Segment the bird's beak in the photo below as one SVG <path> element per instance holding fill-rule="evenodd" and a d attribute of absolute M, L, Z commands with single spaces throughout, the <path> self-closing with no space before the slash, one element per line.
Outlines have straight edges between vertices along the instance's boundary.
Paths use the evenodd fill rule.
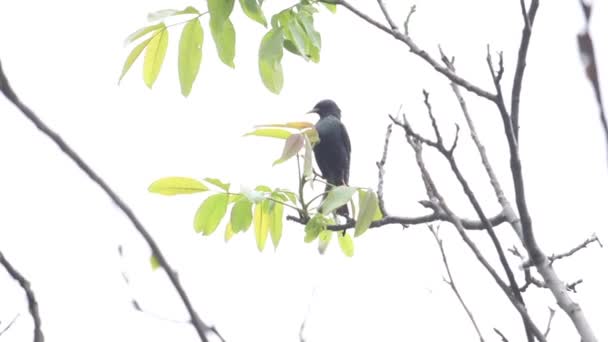
<path fill-rule="evenodd" d="M 313 109 L 305 113 L 306 114 L 317 114 L 317 110 L 318 109 L 314 108 Z"/>

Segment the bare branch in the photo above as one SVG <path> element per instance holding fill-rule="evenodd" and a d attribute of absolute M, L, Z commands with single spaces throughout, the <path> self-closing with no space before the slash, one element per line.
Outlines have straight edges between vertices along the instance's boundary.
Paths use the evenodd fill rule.
<path fill-rule="evenodd" d="M 375 20 L 359 10 L 348 2 L 344 0 L 337 0 L 330 2 L 344 7 L 357 16 L 372 25 L 397 39 L 407 45 L 412 53 L 418 56 L 424 60 L 437 71 L 452 81 L 481 97 L 494 101 L 495 95 L 479 87 L 474 85 L 443 66 L 432 57 L 425 51 L 417 46 L 410 37 L 398 31 L 392 29 Z"/>
<path fill-rule="evenodd" d="M 539 0 L 531 0 L 530 8 L 527 12 L 525 5 L 524 0 L 520 0 L 520 3 L 524 20 L 524 26 L 522 31 L 522 35 L 518 52 L 518 57 L 514 77 L 511 100 L 511 118 L 514 129 L 514 136 L 518 141 L 519 133 L 519 119 L 520 97 L 523 81 L 523 77 L 526 65 L 527 52 L 532 34 L 532 28 L 539 5 Z"/>
<path fill-rule="evenodd" d="M 509 341 L 501 331 L 496 328 L 493 328 L 494 332 L 500 337 L 502 342 L 509 342 Z"/>
<path fill-rule="evenodd" d="M 17 314 L 16 314 L 14 318 L 1 330 L 0 331 L 0 336 L 2 336 L 14 323 L 20 315 L 19 313 Z"/>
<path fill-rule="evenodd" d="M 404 23 L 404 31 L 406 36 L 409 36 L 409 25 L 412 15 L 415 13 L 416 9 L 416 5 L 412 5 Z"/>
<path fill-rule="evenodd" d="M 467 315 L 478 335 L 481 342 L 485 341 L 484 340 L 483 336 L 476 322 L 472 313 L 464 301 L 462 297 L 455 284 L 447 258 L 443 244 L 443 242 L 439 236 L 439 227 L 435 228 L 429 224 L 428 227 L 430 231 L 433 235 L 440 251 L 443 263 L 445 267 L 448 277 L 447 282 L 453 292 L 456 296 Z"/>
<path fill-rule="evenodd" d="M 385 205 L 384 198 L 384 180 L 385 168 L 384 168 L 387 158 L 388 149 L 390 138 L 392 131 L 392 124 L 388 124 L 387 128 L 382 156 L 381 155 L 381 160 L 376 163 L 378 170 L 378 186 L 377 190 L 379 207 L 383 217 L 388 216 Z"/>
<path fill-rule="evenodd" d="M 34 324 L 34 333 L 33 342 L 44 342 L 44 336 L 41 327 L 41 322 L 37 300 L 29 282 L 5 257 L 0 250 L 0 264 L 6 269 L 8 273 L 20 286 L 25 292 L 28 304 L 28 308 Z M 3 78 L 2 69 L 0 63 L 0 87 L 2 84 Z"/>
<path fill-rule="evenodd" d="M 212 330 L 199 317 L 175 273 L 162 253 L 159 246 L 127 205 L 87 163 L 55 132 L 50 128 L 31 110 L 24 104 L 20 100 L 11 87 L 2 69 L 2 65 L 0 62 L 0 90 L 8 100 L 14 104 L 40 131 L 48 137 L 95 183 L 102 189 L 127 217 L 146 242 L 162 268 L 164 269 L 172 284 L 178 293 L 190 316 L 192 324 L 197 332 L 199 337 L 202 342 L 208 342 L 206 332 Z"/>
<path fill-rule="evenodd" d="M 549 317 L 546 329 L 544 334 L 545 338 L 547 338 L 550 331 L 551 325 L 553 319 L 555 314 L 555 310 L 553 308 L 549 307 Z"/>
<path fill-rule="evenodd" d="M 392 19 L 383 1 L 384 0 L 377 0 L 379 6 L 387 22 L 392 30 L 398 32 L 398 28 Z"/>
<path fill-rule="evenodd" d="M 584 241 L 580 244 L 568 251 L 563 253 L 558 254 L 554 254 L 548 257 L 551 264 L 555 261 L 564 258 L 571 256 L 582 249 L 587 247 L 590 243 L 597 242 L 601 247 L 601 244 L 599 240 L 595 234 L 592 235 L 592 236 Z"/>

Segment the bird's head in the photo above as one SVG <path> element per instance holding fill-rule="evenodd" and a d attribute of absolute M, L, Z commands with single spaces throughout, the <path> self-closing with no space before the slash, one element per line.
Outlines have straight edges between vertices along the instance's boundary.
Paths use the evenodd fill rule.
<path fill-rule="evenodd" d="M 315 105 L 313 109 L 307 113 L 314 113 L 318 114 L 322 118 L 332 116 L 337 117 L 339 120 L 341 117 L 341 110 L 334 101 L 327 99 L 319 102 Z"/>

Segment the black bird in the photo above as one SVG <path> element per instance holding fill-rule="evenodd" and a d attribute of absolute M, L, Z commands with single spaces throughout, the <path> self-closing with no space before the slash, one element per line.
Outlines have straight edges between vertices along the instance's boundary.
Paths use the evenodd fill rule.
<path fill-rule="evenodd" d="M 349 177 L 351 146 L 349 137 L 346 129 L 341 120 L 341 110 L 333 100 L 322 100 L 314 106 L 314 108 L 308 113 L 317 113 L 320 117 L 319 121 L 315 124 L 320 140 L 314 147 L 315 159 L 324 179 L 331 185 L 326 186 L 325 192 L 330 190 L 331 186 L 348 185 Z M 347 217 L 349 213 L 347 205 L 345 205 L 337 209 L 337 214 Z"/>

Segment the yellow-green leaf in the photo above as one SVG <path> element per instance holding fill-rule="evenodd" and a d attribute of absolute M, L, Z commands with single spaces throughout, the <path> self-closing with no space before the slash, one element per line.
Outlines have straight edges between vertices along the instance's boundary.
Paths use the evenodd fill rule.
<path fill-rule="evenodd" d="M 261 24 L 265 27 L 267 26 L 267 22 L 262 10 L 259 3 L 258 5 L 258 0 L 239 0 L 243 11 L 249 18 Z"/>
<path fill-rule="evenodd" d="M 150 257 L 150 263 L 152 270 L 156 270 L 156 269 L 160 268 L 160 264 L 158 260 L 154 254 L 153 253 Z"/>
<path fill-rule="evenodd" d="M 203 180 L 218 187 L 223 190 L 227 192 L 229 190 L 230 184 L 231 183 L 225 183 L 220 180 L 216 178 L 213 178 L 207 177 Z"/>
<path fill-rule="evenodd" d="M 363 207 L 363 202 L 365 194 L 369 191 L 374 191 L 370 189 L 359 189 L 358 192 L 358 207 L 361 208 Z M 372 221 L 376 221 L 382 219 L 383 217 L 382 213 L 380 209 L 379 205 L 377 205 L 375 211 Z"/>
<path fill-rule="evenodd" d="M 259 251 L 263 251 L 268 235 L 270 226 L 273 219 L 268 209 L 269 205 L 270 205 L 269 200 L 264 200 L 256 205 L 254 211 L 254 224 L 255 236 L 257 247 Z"/>
<path fill-rule="evenodd" d="M 270 229 L 270 233 L 273 244 L 276 250 L 282 236 L 283 226 L 283 204 L 275 203 L 271 216 L 272 216 L 272 221 Z"/>
<path fill-rule="evenodd" d="M 184 27 L 180 38 L 178 60 L 178 69 L 181 91 L 182 95 L 186 97 L 190 94 L 193 84 L 198 74 L 202 58 L 202 46 L 204 38 L 202 27 L 198 18 L 190 20 Z"/>
<path fill-rule="evenodd" d="M 378 202 L 377 197 L 375 192 L 370 189 L 364 193 L 361 203 L 360 209 L 355 227 L 355 232 L 354 236 L 357 237 L 363 234 L 369 227 L 373 219 L 375 214 L 378 207 Z"/>
<path fill-rule="evenodd" d="M 268 124 L 258 125 L 254 126 L 257 128 L 262 127 L 280 127 L 298 129 L 300 130 L 308 128 L 314 127 L 314 124 L 309 122 L 286 122 L 288 123 L 274 124 Z"/>
<path fill-rule="evenodd" d="M 346 232 L 339 232 L 337 233 L 338 237 L 338 240 L 340 247 L 342 251 L 346 256 L 351 257 L 354 255 L 354 246 L 353 241 L 349 234 Z"/>
<path fill-rule="evenodd" d="M 210 20 L 210 25 L 211 33 L 215 43 L 218 56 L 223 63 L 228 66 L 234 69 L 235 45 L 235 30 L 230 18 L 222 19 L 217 19 L 213 16 Z"/>
<path fill-rule="evenodd" d="M 330 11 L 330 12 L 335 14 L 337 9 L 336 4 L 332 4 L 324 2 L 321 3 Z"/>
<path fill-rule="evenodd" d="M 229 18 L 234 6 L 234 0 L 208 0 L 207 3 L 209 12 L 211 19 L 216 20 L 223 21 Z"/>
<path fill-rule="evenodd" d="M 311 177 L 312 177 L 313 173 L 312 158 L 312 146 L 309 139 L 307 135 L 304 134 L 304 146 L 305 150 L 304 155 L 303 176 L 307 179 Z"/>
<path fill-rule="evenodd" d="M 153 12 L 148 14 L 148 18 L 147 16 L 148 21 L 154 21 L 161 20 L 170 16 L 173 16 L 187 14 L 198 14 L 199 12 L 197 9 L 191 6 L 189 6 L 184 9 L 185 10 L 166 9 Z"/>
<path fill-rule="evenodd" d="M 259 128 L 251 132 L 245 134 L 244 136 L 249 136 L 254 135 L 252 136 L 271 137 L 276 138 L 285 139 L 289 138 L 292 134 L 292 133 L 288 131 L 283 129 L 271 128 Z"/>
<path fill-rule="evenodd" d="M 331 213 L 334 210 L 349 202 L 354 193 L 358 190 L 356 189 L 358 188 L 341 185 L 333 188 L 334 189 L 330 190 L 326 198 L 323 202 L 321 208 L 324 215 Z"/>
<path fill-rule="evenodd" d="M 131 34 L 127 37 L 125 41 L 125 45 L 126 45 L 151 32 L 156 31 L 162 29 L 166 28 L 165 27 L 164 23 L 157 23 L 159 24 L 151 25 L 147 26 L 136 31 Z"/>
<path fill-rule="evenodd" d="M 283 73 L 281 64 L 281 60 L 283 56 L 283 34 L 281 28 L 274 28 L 267 33 L 263 38 L 260 45 L 259 54 L 259 63 L 258 63 L 260 75 L 265 86 L 273 93 L 278 94 L 281 90 L 283 86 Z"/>
<path fill-rule="evenodd" d="M 158 180 L 154 182 L 148 187 L 148 191 L 154 193 L 165 195 L 189 194 L 207 191 L 208 189 L 204 184 L 197 180 L 192 178 L 184 177 L 166 177 Z"/>
<path fill-rule="evenodd" d="M 305 234 L 304 241 L 307 243 L 314 241 L 319 235 L 324 228 L 323 215 L 317 214 L 311 218 L 308 222 L 305 227 Z"/>
<path fill-rule="evenodd" d="M 225 232 L 224 237 L 225 242 L 228 242 L 234 235 L 235 234 L 232 228 L 232 226 L 230 222 L 226 224 Z"/>
<path fill-rule="evenodd" d="M 324 230 L 319 234 L 318 239 L 318 250 L 320 254 L 324 254 L 331 240 L 333 233 L 332 231 L 328 230 Z"/>
<path fill-rule="evenodd" d="M 317 130 L 313 127 L 309 128 L 311 129 L 307 129 L 302 132 L 304 134 L 307 136 L 312 146 L 313 146 L 319 142 L 320 140 Z"/>
<path fill-rule="evenodd" d="M 302 147 L 304 143 L 304 137 L 300 134 L 293 134 L 286 140 L 283 151 L 281 157 L 274 162 L 273 166 L 277 164 L 281 163 L 289 159 L 295 155 Z"/>
<path fill-rule="evenodd" d="M 150 88 L 152 87 L 158 76 L 165 56 L 168 44 L 168 30 L 164 27 L 154 36 L 147 46 L 144 58 L 144 65 L 143 76 L 145 84 Z"/>
<path fill-rule="evenodd" d="M 131 67 L 132 65 L 139 56 L 144 49 L 150 42 L 152 39 L 152 37 L 137 45 L 130 53 L 127 57 L 123 66 L 123 68 L 121 74 L 119 78 L 119 82 L 121 81 L 123 77 L 124 77 Z"/>
<path fill-rule="evenodd" d="M 231 220 L 232 230 L 236 233 L 247 230 L 251 224 L 252 220 L 252 203 L 247 198 L 243 198 L 235 203 L 232 209 L 231 214 Z"/>
<path fill-rule="evenodd" d="M 209 196 L 201 205 L 196 212 L 194 222 L 194 227 L 196 232 L 201 232 L 205 235 L 210 235 L 216 230 L 227 210 L 229 196 L 225 193 L 220 193 Z"/>

